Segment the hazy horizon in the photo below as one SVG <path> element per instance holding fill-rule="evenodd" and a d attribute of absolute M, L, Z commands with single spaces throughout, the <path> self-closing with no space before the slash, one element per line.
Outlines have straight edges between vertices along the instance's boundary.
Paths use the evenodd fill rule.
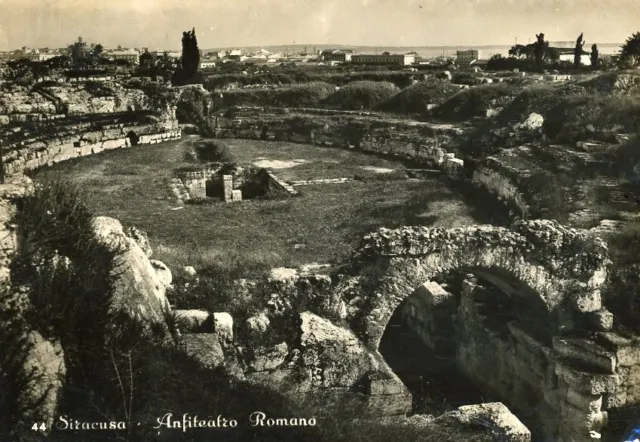
<path fill-rule="evenodd" d="M 303 46 L 418 47 L 450 47 L 511 46 L 517 41 L 524 44 L 535 39 L 535 33 L 544 32 L 548 41 L 574 41 L 582 31 L 587 44 L 619 45 L 640 28 L 640 3 L 635 0 L 390 0 L 223 0 L 210 3 L 206 0 L 111 0 L 107 2 L 84 0 L 0 0 L 0 51 L 24 47 L 64 47 L 82 36 L 85 41 L 102 44 L 106 47 L 148 47 L 152 49 L 179 49 L 182 32 L 195 26 L 200 48 L 205 49 L 299 45 Z"/>

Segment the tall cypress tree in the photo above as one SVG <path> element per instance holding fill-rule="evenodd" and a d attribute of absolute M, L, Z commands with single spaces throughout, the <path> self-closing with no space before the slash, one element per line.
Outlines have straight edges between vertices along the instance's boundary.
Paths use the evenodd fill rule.
<path fill-rule="evenodd" d="M 182 67 L 187 78 L 190 78 L 196 74 L 199 68 L 200 60 L 200 55 L 195 32 L 195 27 L 191 31 L 183 32 L 182 45 Z"/>
<path fill-rule="evenodd" d="M 581 33 L 576 42 L 576 45 L 574 51 L 574 63 L 577 67 L 581 65 L 581 59 L 583 52 L 583 46 L 585 43 L 583 40 L 583 33 Z"/>

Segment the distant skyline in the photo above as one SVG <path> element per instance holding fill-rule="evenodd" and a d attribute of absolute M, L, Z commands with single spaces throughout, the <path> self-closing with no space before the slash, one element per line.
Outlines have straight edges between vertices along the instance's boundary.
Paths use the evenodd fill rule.
<path fill-rule="evenodd" d="M 574 41 L 582 31 L 588 46 L 594 43 L 623 43 L 632 33 L 640 31 L 640 1 L 634 0 L 213 0 L 0 0 L 0 51 L 23 47 L 63 47 L 77 40 L 78 35 L 88 42 L 100 43 L 107 47 L 148 47 L 152 49 L 179 49 L 182 32 L 195 26 L 200 48 L 279 46 L 298 44 L 394 47 L 425 46 L 468 46 L 513 45 L 516 41 L 523 44 L 535 40 L 535 33 L 544 32 L 548 41 Z"/>

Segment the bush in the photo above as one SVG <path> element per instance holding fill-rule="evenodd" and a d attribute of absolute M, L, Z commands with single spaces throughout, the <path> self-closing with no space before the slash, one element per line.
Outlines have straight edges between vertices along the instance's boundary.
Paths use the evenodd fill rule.
<path fill-rule="evenodd" d="M 391 83 L 387 82 L 363 81 L 357 81 L 346 85 L 325 100 L 326 104 L 332 107 L 349 110 L 366 109 L 374 109 L 400 91 L 398 87 Z"/>
<path fill-rule="evenodd" d="M 335 92 L 335 86 L 324 82 L 310 82 L 312 83 L 298 84 L 278 91 L 274 98 L 277 104 L 283 106 L 308 106 L 315 107 L 319 106 L 322 101 L 326 99 Z"/>
<path fill-rule="evenodd" d="M 199 161 L 207 163 L 213 162 L 234 163 L 235 159 L 228 146 L 223 142 L 219 140 L 204 140 L 197 143 L 195 147 L 196 155 Z"/>
<path fill-rule="evenodd" d="M 429 104 L 440 104 L 460 90 L 446 81 L 434 80 L 427 80 L 415 84 L 403 90 L 382 103 L 379 108 L 384 111 L 400 113 L 427 113 Z"/>
<path fill-rule="evenodd" d="M 545 118 L 551 109 L 558 105 L 558 101 L 564 97 L 581 95 L 587 93 L 583 87 L 572 85 L 556 85 L 541 83 L 543 84 L 535 84 L 524 88 L 504 110 L 498 115 L 497 120 L 502 125 L 523 121 L 533 112 L 539 113 Z"/>

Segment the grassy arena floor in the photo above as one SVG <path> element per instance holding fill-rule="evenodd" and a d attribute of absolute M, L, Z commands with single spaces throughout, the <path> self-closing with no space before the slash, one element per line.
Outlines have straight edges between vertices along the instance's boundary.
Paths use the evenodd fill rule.
<path fill-rule="evenodd" d="M 188 144 L 186 140 L 108 152 L 63 163 L 41 171 L 35 176 L 35 180 L 50 174 L 62 174 L 80 184 L 86 193 L 87 202 L 97 215 L 111 216 L 120 220 L 124 226 L 135 226 L 149 233 L 155 258 L 162 260 L 174 269 L 183 265 L 203 266 L 214 263 L 222 267 L 242 267 L 248 277 L 253 272 L 276 266 L 295 266 L 312 262 L 321 263 L 339 262 L 348 256 L 364 234 L 380 227 L 395 228 L 404 225 L 421 225 L 450 227 L 475 223 L 470 208 L 438 179 L 422 181 L 401 179 L 387 180 L 373 179 L 379 172 L 362 168 L 367 167 L 398 170 L 405 167 L 398 161 L 387 160 L 357 152 L 286 143 L 239 140 L 227 140 L 228 144 L 240 165 L 264 161 L 285 161 L 299 160 L 296 166 L 272 170 L 282 179 L 291 180 L 363 176 L 365 180 L 342 184 L 330 184 L 300 187 L 301 197 L 283 200 L 245 201 L 241 203 L 179 204 L 170 191 L 168 183 L 175 168 L 188 164 L 184 159 Z"/>

